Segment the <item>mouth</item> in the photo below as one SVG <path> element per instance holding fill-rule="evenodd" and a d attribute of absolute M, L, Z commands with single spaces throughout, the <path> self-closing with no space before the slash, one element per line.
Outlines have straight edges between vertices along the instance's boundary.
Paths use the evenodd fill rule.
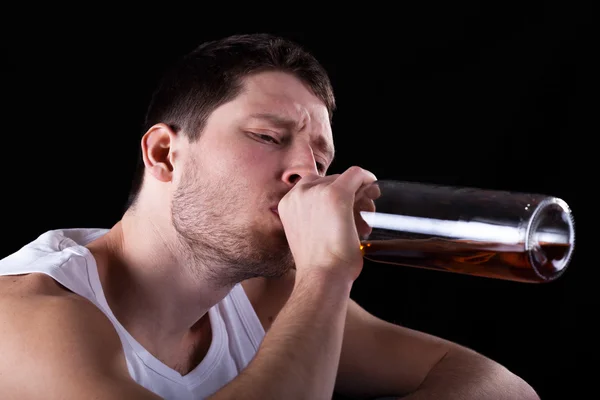
<path fill-rule="evenodd" d="M 277 215 L 278 217 L 279 215 L 277 208 L 271 208 L 271 211 Z"/>

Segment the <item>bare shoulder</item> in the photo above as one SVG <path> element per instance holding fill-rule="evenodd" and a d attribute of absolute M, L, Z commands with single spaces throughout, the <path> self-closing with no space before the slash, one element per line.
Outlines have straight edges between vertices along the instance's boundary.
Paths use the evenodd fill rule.
<path fill-rule="evenodd" d="M 282 277 L 274 278 L 254 278 L 241 283 L 258 317 L 266 331 L 269 329 L 272 323 L 291 295 L 295 282 L 295 270 L 292 269 Z"/>
<path fill-rule="evenodd" d="M 31 295 L 66 296 L 73 296 L 73 293 L 48 275 L 41 273 L 30 273 L 28 274 L 18 275 L 0 276 L 0 298 L 7 298 L 13 296 L 27 297 Z"/>
<path fill-rule="evenodd" d="M 21 357 L 25 354 L 37 353 L 41 355 L 47 354 L 50 348 L 62 347 L 68 340 L 70 345 L 82 346 L 79 350 L 93 351 L 94 343 L 101 343 L 109 348 L 116 349 L 119 339 L 111 323 L 99 309 L 86 299 L 69 291 L 45 274 L 34 273 L 32 274 L 0 277 L 0 352 L 4 355 L 12 355 L 14 364 L 27 362 L 27 357 Z M 46 360 L 51 363 L 60 362 L 60 358 Z"/>
<path fill-rule="evenodd" d="M 13 331 L 17 326 L 23 329 L 18 331 L 21 337 L 27 337 L 30 332 L 33 336 L 37 330 L 55 327 L 64 329 L 72 325 L 80 326 L 82 321 L 99 329 L 98 334 L 107 334 L 108 339 L 118 338 L 109 320 L 97 307 L 85 298 L 74 293 L 44 273 L 32 273 L 28 274 L 0 277 L 0 333 L 5 339 L 9 330 Z"/>
<path fill-rule="evenodd" d="M 4 393 L 9 393 L 9 398 L 34 398 L 43 394 L 44 398 L 73 395 L 89 395 L 95 389 L 99 394 L 111 386 L 100 382 L 108 380 L 115 383 L 114 388 L 120 387 L 119 382 L 132 387 L 127 380 L 128 375 L 119 337 L 111 323 L 97 307 L 86 299 L 67 290 L 45 274 L 34 274 L 0 277 L 0 363 L 0 387 Z M 65 393 L 65 388 L 71 388 L 72 393 Z"/>
<path fill-rule="evenodd" d="M 40 273 L 31 273 L 22 275 L 0 276 L 0 322 L 10 318 L 14 322 L 21 320 L 33 328 L 36 322 L 42 322 L 38 319 L 50 319 L 64 315 L 73 318 L 73 320 L 86 319 L 90 322 L 94 321 L 101 325 L 112 326 L 104 314 L 94 305 L 85 298 L 74 293 L 46 274 Z M 26 310 L 28 314 L 22 314 Z"/>

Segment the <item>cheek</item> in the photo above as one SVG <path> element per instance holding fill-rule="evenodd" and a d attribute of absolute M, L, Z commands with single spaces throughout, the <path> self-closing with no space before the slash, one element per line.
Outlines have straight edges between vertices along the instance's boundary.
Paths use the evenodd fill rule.
<path fill-rule="evenodd" d="M 234 144 L 226 141 L 219 143 L 215 143 L 202 149 L 202 153 L 201 157 L 204 171 L 208 175 L 227 178 L 237 170 L 239 170 L 245 156 L 244 156 L 235 148 Z"/>
<path fill-rule="evenodd" d="M 266 174 L 268 171 L 273 170 L 273 165 L 275 157 L 275 153 L 264 148 L 259 145 L 252 145 L 234 147 L 233 145 L 227 149 L 223 149 L 223 154 L 228 154 L 228 156 L 223 158 L 221 161 L 227 164 L 227 168 L 235 174 L 246 175 L 251 175 Z"/>
<path fill-rule="evenodd" d="M 277 152 L 259 143 L 254 143 L 238 137 L 227 140 L 212 141 L 202 148 L 199 152 L 202 165 L 201 172 L 217 180 L 226 181 L 234 181 L 242 183 L 246 186 L 262 185 L 268 180 L 272 178 L 276 169 L 277 157 Z"/>

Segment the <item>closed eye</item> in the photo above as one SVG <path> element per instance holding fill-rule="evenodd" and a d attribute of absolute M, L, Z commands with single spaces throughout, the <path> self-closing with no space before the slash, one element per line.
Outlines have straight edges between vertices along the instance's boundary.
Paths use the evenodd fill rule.
<path fill-rule="evenodd" d="M 253 133 L 251 134 L 253 135 L 262 141 L 269 142 L 271 142 L 275 144 L 279 144 L 279 142 L 273 137 L 269 135 Z"/>
<path fill-rule="evenodd" d="M 274 143 L 275 144 L 279 144 L 279 141 L 275 138 L 269 135 L 250 132 L 251 134 L 252 135 L 261 141 Z M 326 167 L 323 163 L 317 162 L 316 161 L 316 166 L 319 172 L 324 173 L 326 169 Z"/>

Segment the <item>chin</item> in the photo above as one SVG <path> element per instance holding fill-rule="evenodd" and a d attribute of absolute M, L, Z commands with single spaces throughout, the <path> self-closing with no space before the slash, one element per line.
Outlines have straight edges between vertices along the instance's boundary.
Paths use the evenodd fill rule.
<path fill-rule="evenodd" d="M 290 269 L 295 267 L 294 261 L 287 240 L 280 235 L 276 235 L 272 240 L 263 242 L 269 244 L 263 244 L 262 248 L 259 252 L 260 254 L 258 258 L 260 261 L 254 265 L 264 277 L 279 277 L 287 273 Z"/>

